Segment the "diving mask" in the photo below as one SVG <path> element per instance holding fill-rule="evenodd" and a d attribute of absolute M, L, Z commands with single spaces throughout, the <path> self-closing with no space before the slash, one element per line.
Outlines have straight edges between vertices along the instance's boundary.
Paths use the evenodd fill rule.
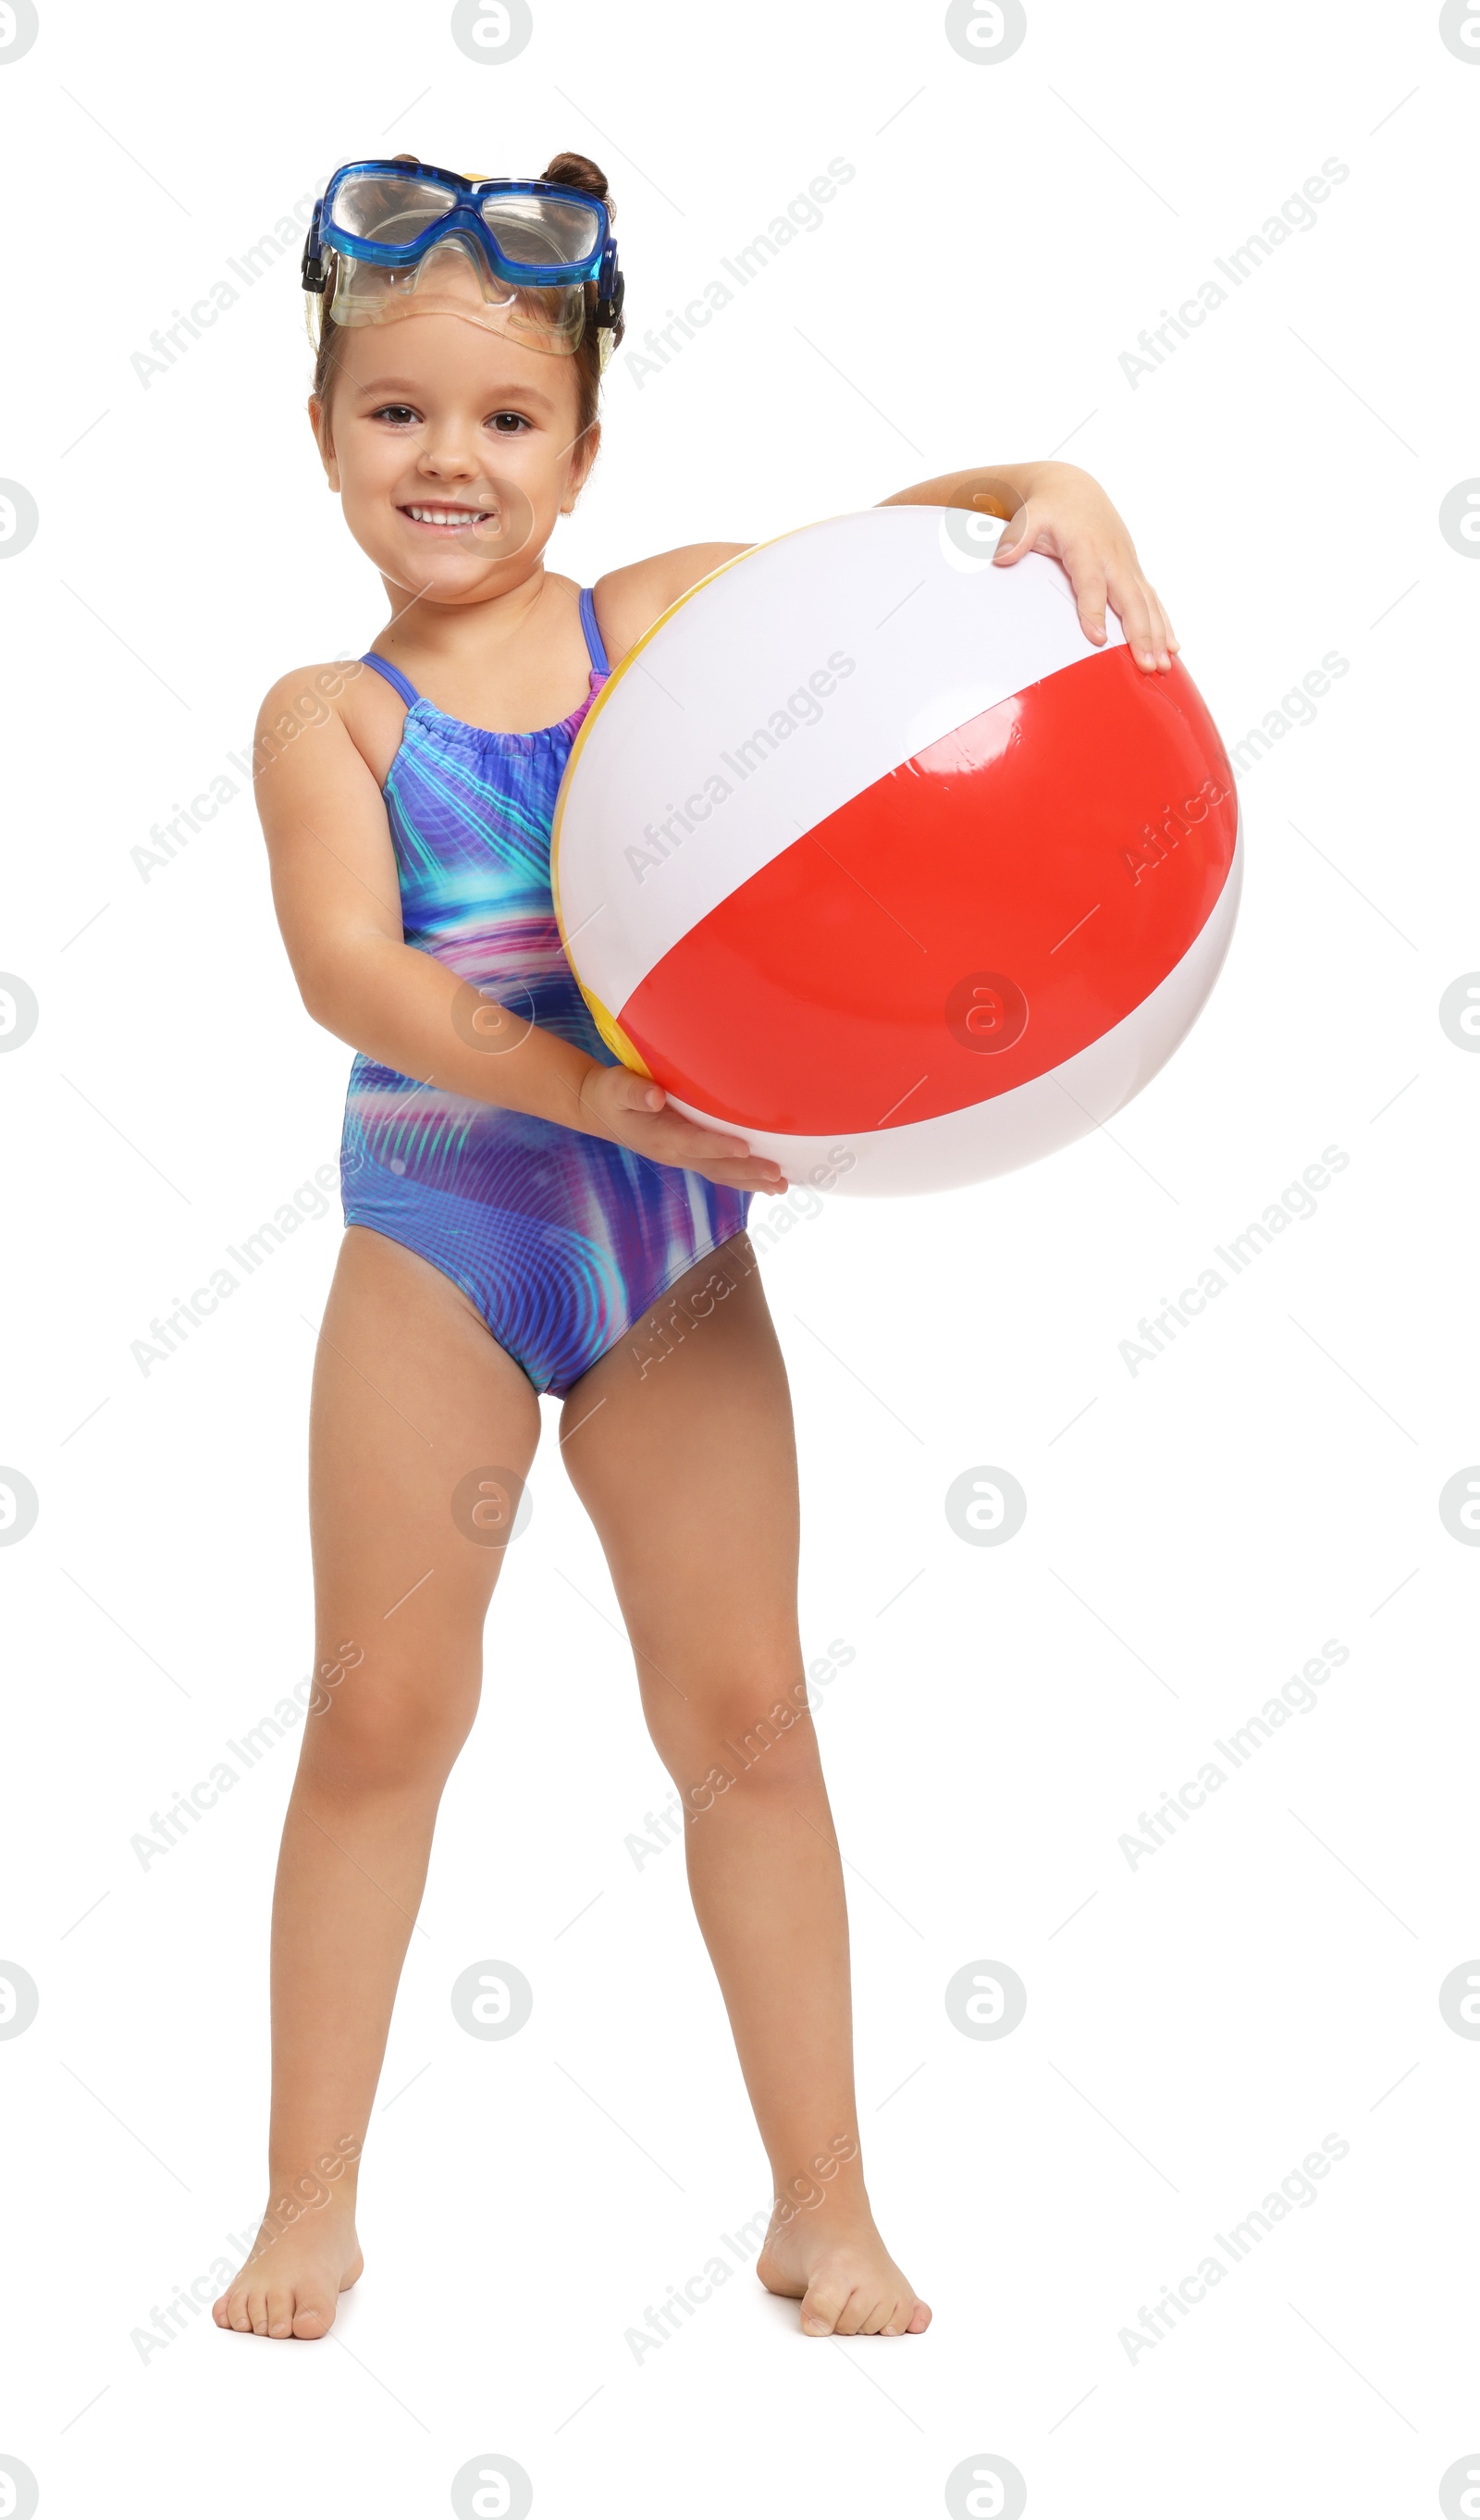
<path fill-rule="evenodd" d="M 324 316 L 345 327 L 379 324 L 414 313 L 450 312 L 535 348 L 568 354 L 578 349 L 587 322 L 587 285 L 595 288 L 601 367 L 606 367 L 625 286 L 605 202 L 571 187 L 531 180 L 471 179 L 415 161 L 352 161 L 336 170 L 316 206 L 302 256 L 302 287 L 324 299 Z"/>

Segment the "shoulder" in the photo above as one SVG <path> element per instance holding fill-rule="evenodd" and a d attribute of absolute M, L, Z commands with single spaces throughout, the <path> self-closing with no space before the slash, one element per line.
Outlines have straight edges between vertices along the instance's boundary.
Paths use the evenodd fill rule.
<path fill-rule="evenodd" d="M 368 670 L 359 659 L 339 658 L 306 664 L 282 675 L 266 692 L 258 709 L 256 728 L 259 741 L 272 737 L 282 745 L 312 726 L 322 726 L 335 716 L 342 716 L 342 696 Z"/>
<path fill-rule="evenodd" d="M 752 547 L 746 543 L 719 542 L 680 547 L 608 573 L 595 582 L 594 595 L 597 616 L 608 656 L 613 667 L 644 637 L 657 619 L 695 584 Z"/>
<path fill-rule="evenodd" d="M 404 705 L 384 679 L 357 657 L 341 657 L 305 664 L 280 677 L 263 697 L 256 719 L 254 772 L 258 776 L 291 758 L 323 757 L 326 752 L 343 759 L 346 745 L 359 754 L 381 781 L 395 752 Z M 309 732 L 322 739 L 310 746 L 299 742 Z"/>

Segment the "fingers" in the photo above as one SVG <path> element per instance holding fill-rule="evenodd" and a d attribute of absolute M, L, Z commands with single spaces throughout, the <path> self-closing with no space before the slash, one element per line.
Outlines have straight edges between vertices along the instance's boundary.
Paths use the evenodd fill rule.
<path fill-rule="evenodd" d="M 1005 528 L 993 557 L 993 565 L 1009 566 L 1035 547 L 1038 537 L 1038 527 L 1036 516 L 1030 505 L 1024 505 L 1014 515 Z"/>
<path fill-rule="evenodd" d="M 771 1158 L 756 1156 L 732 1159 L 685 1155 L 680 1159 L 666 1153 L 650 1160 L 678 1163 L 678 1168 L 696 1172 L 719 1186 L 767 1194 L 778 1194 L 789 1189 L 788 1180 Z"/>
<path fill-rule="evenodd" d="M 781 1167 L 770 1157 L 750 1154 L 745 1148 L 736 1152 L 706 1153 L 666 1148 L 660 1154 L 644 1148 L 651 1160 L 674 1164 L 677 1168 L 694 1171 L 723 1187 L 768 1194 L 782 1193 L 790 1186 Z"/>
<path fill-rule="evenodd" d="M 1065 559 L 1064 564 L 1068 572 L 1075 597 L 1080 622 L 1086 636 L 1098 647 L 1106 642 L 1105 613 L 1107 587 L 1104 575 L 1093 562 L 1077 560 L 1071 555 Z"/>
<path fill-rule="evenodd" d="M 1145 672 L 1168 671 L 1177 644 L 1155 592 L 1137 571 L 1111 580 L 1108 591 L 1111 602 L 1120 617 L 1127 642 L 1137 664 Z"/>
<path fill-rule="evenodd" d="M 1158 667 L 1164 670 L 1169 669 L 1172 652 L 1176 644 L 1172 637 L 1169 622 L 1154 590 L 1142 582 L 1150 622 L 1151 640 Z"/>
<path fill-rule="evenodd" d="M 650 1161 L 697 1173 L 725 1187 L 775 1193 L 789 1187 L 780 1167 L 772 1158 L 752 1154 L 744 1138 L 692 1121 L 669 1105 L 667 1092 L 653 1080 L 621 1067 L 595 1064 L 590 1072 L 591 1097 L 586 1109 L 605 1135 Z"/>
<path fill-rule="evenodd" d="M 1112 513 L 1087 524 L 1082 510 L 1054 522 L 1052 502 L 1048 513 L 1026 501 L 1004 530 L 991 564 L 1009 568 L 1027 553 L 1039 549 L 1058 559 L 1069 578 L 1083 634 L 1098 648 L 1106 645 L 1106 601 L 1119 616 L 1134 661 L 1144 672 L 1168 671 L 1180 645 L 1157 596 L 1142 574 L 1134 548 Z"/>
<path fill-rule="evenodd" d="M 783 1186 L 781 1169 L 772 1158 L 752 1154 L 744 1139 L 692 1122 L 671 1109 L 651 1116 L 650 1126 L 644 1128 L 641 1150 L 652 1160 L 699 1172 L 718 1180 L 723 1172 L 731 1177 L 732 1187 L 768 1188 Z"/>
<path fill-rule="evenodd" d="M 657 1123 L 641 1149 L 654 1160 L 689 1169 L 700 1169 L 711 1160 L 744 1163 L 752 1158 L 745 1140 L 702 1127 L 673 1112 L 656 1115 Z"/>
<path fill-rule="evenodd" d="M 766 1195 L 784 1194 L 791 1187 L 786 1177 L 765 1159 L 752 1159 L 744 1165 L 723 1166 L 702 1165 L 689 1168 L 701 1170 L 705 1176 L 723 1186 Z"/>
<path fill-rule="evenodd" d="M 1164 607 L 1153 590 L 1148 587 L 1146 591 L 1155 616 L 1160 628 L 1160 646 L 1164 655 L 1176 654 L 1181 647 Z"/>
<path fill-rule="evenodd" d="M 1137 578 L 1124 585 L 1117 585 L 1111 592 L 1111 599 L 1120 617 L 1126 641 L 1136 662 L 1144 671 L 1155 671 L 1160 648 L 1160 623 L 1144 583 Z"/>
<path fill-rule="evenodd" d="M 613 1094 L 620 1106 L 628 1109 L 657 1111 L 666 1102 L 666 1092 L 652 1080 L 623 1066 L 605 1071 L 611 1080 L 607 1090 Z"/>

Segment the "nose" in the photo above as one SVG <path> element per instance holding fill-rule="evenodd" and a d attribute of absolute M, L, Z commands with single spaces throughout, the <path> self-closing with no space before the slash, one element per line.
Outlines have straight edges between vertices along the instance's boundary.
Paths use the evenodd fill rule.
<path fill-rule="evenodd" d="M 470 446 L 460 425 L 449 420 L 434 426 L 428 423 L 417 460 L 419 473 L 430 478 L 467 481 L 478 477 L 482 469 L 480 452 Z"/>

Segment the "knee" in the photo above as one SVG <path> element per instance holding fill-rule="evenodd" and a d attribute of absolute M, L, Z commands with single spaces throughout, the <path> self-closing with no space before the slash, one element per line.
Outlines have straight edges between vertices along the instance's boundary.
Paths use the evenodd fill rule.
<path fill-rule="evenodd" d="M 320 1780 L 359 1793 L 441 1785 L 470 1732 L 479 1700 L 480 1670 L 475 1659 L 470 1666 L 451 1670 L 390 1664 L 374 1671 L 368 1665 L 332 1692 L 321 1691 L 313 1704 L 306 1727 L 303 1757 Z"/>
<path fill-rule="evenodd" d="M 794 1789 L 802 1775 L 816 1773 L 819 1764 L 816 1737 L 807 1707 L 805 1681 L 775 1690 L 732 1688 L 691 1705 L 676 1726 L 666 1714 L 650 1725 L 658 1750 L 690 1815 L 711 1808 L 734 1789 L 742 1787 L 747 1795 Z"/>

